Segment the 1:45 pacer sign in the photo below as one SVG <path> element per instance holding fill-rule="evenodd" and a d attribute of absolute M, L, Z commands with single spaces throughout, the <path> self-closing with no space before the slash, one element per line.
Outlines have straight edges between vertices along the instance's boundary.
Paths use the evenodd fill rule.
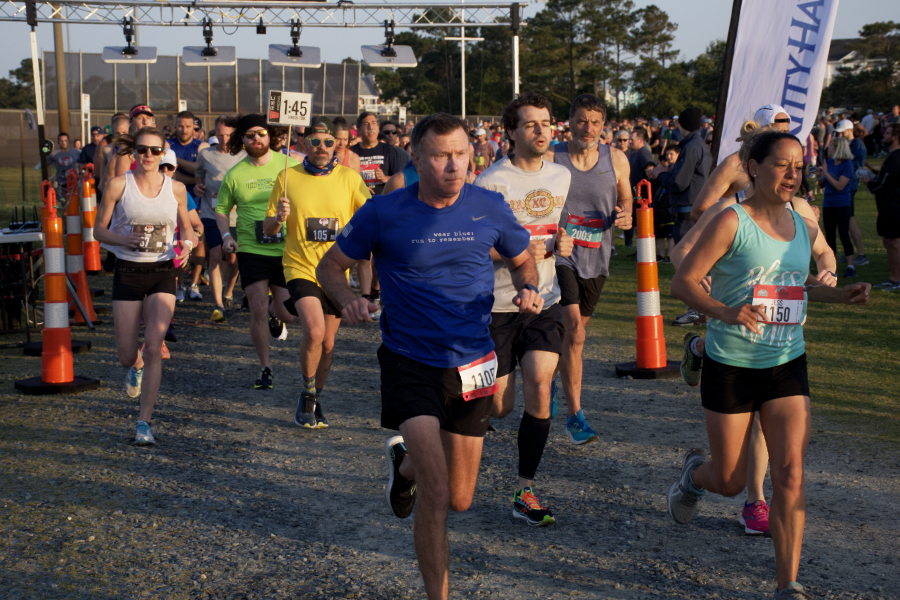
<path fill-rule="evenodd" d="M 270 90 L 269 95 L 267 122 L 274 124 L 292 126 L 307 126 L 311 123 L 312 101 L 312 94 Z"/>

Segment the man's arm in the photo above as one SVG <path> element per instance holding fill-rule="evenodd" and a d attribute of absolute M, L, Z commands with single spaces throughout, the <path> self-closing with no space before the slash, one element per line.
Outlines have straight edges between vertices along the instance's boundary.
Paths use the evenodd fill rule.
<path fill-rule="evenodd" d="M 538 278 L 535 263 L 530 252 L 527 249 L 514 258 L 502 258 L 511 275 L 513 284 L 519 293 L 513 298 L 513 304 L 519 307 L 519 313 L 540 314 L 543 307 L 543 299 L 537 291 Z"/>
<path fill-rule="evenodd" d="M 678 192 L 682 192 L 688 188 L 691 182 L 695 168 L 702 158 L 702 152 L 691 144 L 682 150 L 683 160 L 679 159 L 671 173 L 664 173 L 659 176 L 659 181 L 671 191 Z"/>
<path fill-rule="evenodd" d="M 326 294 L 342 311 L 342 319 L 349 324 L 354 324 L 362 322 L 373 322 L 371 314 L 378 310 L 378 307 L 366 298 L 357 297 L 350 289 L 346 278 L 345 273 L 357 260 L 349 257 L 343 252 L 336 242 L 326 253 L 320 261 L 316 269 L 316 277 L 320 286 Z"/>
<path fill-rule="evenodd" d="M 737 152 L 728 157 L 711 172 L 693 205 L 691 211 L 691 220 L 698 222 L 705 211 L 715 204 L 719 199 L 732 196 L 746 188 L 749 183 L 749 177 L 744 170 Z"/>
<path fill-rule="evenodd" d="M 176 172 L 176 180 L 182 181 L 183 183 L 194 184 L 193 177 L 195 173 L 198 161 L 190 161 L 185 159 L 176 158 L 177 165 L 190 175 L 186 175 L 177 171 Z M 198 148 L 198 159 L 199 161 L 199 153 L 204 149 L 209 148 L 209 143 L 203 142 Z M 179 174 L 182 178 L 178 178 Z"/>
<path fill-rule="evenodd" d="M 401 188 L 405 187 L 405 177 L 402 170 L 401 171 L 391 176 L 383 188 L 382 195 L 386 195 L 391 192 Z"/>
<path fill-rule="evenodd" d="M 611 156 L 617 180 L 617 203 L 615 209 L 616 214 L 614 224 L 618 228 L 625 230 L 631 229 L 632 225 L 632 214 L 634 202 L 633 195 L 630 183 L 630 165 L 627 158 L 623 152 L 614 148 L 611 151 Z"/>

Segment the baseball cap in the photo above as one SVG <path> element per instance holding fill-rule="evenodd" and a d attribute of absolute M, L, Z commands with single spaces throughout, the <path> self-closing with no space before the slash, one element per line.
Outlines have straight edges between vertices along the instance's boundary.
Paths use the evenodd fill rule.
<path fill-rule="evenodd" d="M 218 140 L 217 136 L 211 136 L 208 141 L 208 142 L 210 145 L 214 145 L 218 144 Z"/>
<path fill-rule="evenodd" d="M 92 126 L 90 132 L 92 134 L 99 133 L 103 133 L 103 129 L 101 127 L 97 126 Z"/>
<path fill-rule="evenodd" d="M 336 130 L 332 121 L 326 117 L 322 116 L 318 116 L 313 118 L 310 124 L 306 129 L 306 136 L 315 133 L 328 133 L 334 137 L 336 137 Z"/>
<path fill-rule="evenodd" d="M 673 120 L 677 120 L 678 119 L 678 115 L 676 115 L 670 118 Z"/>
<path fill-rule="evenodd" d="M 835 132 L 841 132 L 853 129 L 853 123 L 845 118 L 837 123 L 834 129 Z"/>
<path fill-rule="evenodd" d="M 154 113 L 150 107 L 146 105 L 138 105 L 131 109 L 129 114 L 129 118 L 132 119 L 141 114 L 144 114 L 153 117 Z"/>
<path fill-rule="evenodd" d="M 477 135 L 475 136 L 486 135 L 486 132 L 484 128 L 478 128 L 475 133 Z"/>
<path fill-rule="evenodd" d="M 161 165 L 165 164 L 177 167 L 177 161 L 175 152 L 171 149 L 168 149 L 164 154 L 162 159 L 160 163 Z"/>
<path fill-rule="evenodd" d="M 198 128 L 203 128 L 202 121 L 198 118 L 195 117 L 194 120 L 194 126 Z"/>
<path fill-rule="evenodd" d="M 775 122 L 776 115 L 783 113 L 788 114 L 786 110 L 782 106 L 774 104 L 767 104 L 756 111 L 754 119 L 758 125 L 763 126 L 769 125 Z"/>

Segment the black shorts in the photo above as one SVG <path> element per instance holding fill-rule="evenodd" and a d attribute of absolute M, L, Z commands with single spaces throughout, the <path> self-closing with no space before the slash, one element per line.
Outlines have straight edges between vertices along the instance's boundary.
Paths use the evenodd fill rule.
<path fill-rule="evenodd" d="M 879 214 L 876 221 L 876 225 L 877 235 L 883 238 L 890 239 L 895 239 L 900 238 L 900 218 L 894 217 L 890 217 L 885 215 Z"/>
<path fill-rule="evenodd" d="M 112 301 L 143 301 L 146 296 L 161 293 L 176 295 L 176 273 L 173 260 L 149 263 L 129 261 L 118 258 L 115 263 L 112 297 Z"/>
<path fill-rule="evenodd" d="M 527 351 L 543 351 L 561 354 L 564 331 L 561 306 L 557 302 L 539 315 L 491 312 L 490 336 L 494 342 L 498 364 L 497 369 L 497 378 L 502 377 L 512 372 Z"/>
<path fill-rule="evenodd" d="M 806 356 L 805 354 L 784 364 L 773 367 L 760 369 L 730 366 L 716 361 L 704 354 L 701 378 L 701 392 L 702 406 L 711 411 L 724 414 L 739 414 L 759 411 L 764 402 L 783 397 L 810 396 Z"/>
<path fill-rule="evenodd" d="M 324 315 L 341 316 L 341 312 L 337 307 L 318 285 L 314 282 L 299 278 L 288 281 L 286 285 L 290 296 L 290 300 L 284 302 L 285 306 L 289 313 L 295 316 L 299 316 L 296 310 L 295 303 L 305 297 L 315 297 L 319 299 Z"/>
<path fill-rule="evenodd" d="M 382 344 L 377 351 L 381 371 L 382 412 L 381 417 L 382 427 L 395 430 L 408 419 L 419 416 L 433 416 L 439 419 L 441 429 L 451 433 L 472 437 L 484 437 L 488 427 L 492 403 L 492 396 L 477 398 L 467 402 L 462 397 L 462 383 L 457 369 L 433 367 L 392 351 Z"/>
<path fill-rule="evenodd" d="M 238 252 L 237 257 L 242 289 L 246 290 L 250 285 L 260 281 L 268 281 L 269 285 L 283 288 L 287 287 L 285 280 L 281 256 L 271 256 L 242 252 Z"/>
<path fill-rule="evenodd" d="M 570 267 L 558 265 L 556 271 L 561 294 L 560 306 L 579 305 L 580 313 L 583 317 L 591 317 L 598 301 L 607 276 L 601 275 L 591 279 L 583 279 Z"/>

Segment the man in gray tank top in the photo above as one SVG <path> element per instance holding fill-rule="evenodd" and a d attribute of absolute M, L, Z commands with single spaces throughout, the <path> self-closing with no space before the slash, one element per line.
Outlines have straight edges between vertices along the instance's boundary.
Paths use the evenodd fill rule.
<path fill-rule="evenodd" d="M 590 94 L 584 94 L 574 99 L 569 112 L 573 140 L 554 147 L 554 162 L 567 168 L 572 175 L 568 196 L 558 226 L 574 239 L 574 248 L 570 257 L 556 256 L 556 269 L 561 295 L 560 304 L 562 308 L 565 331 L 560 366 L 563 387 L 567 401 L 567 433 L 570 441 L 578 445 L 600 439 L 587 423 L 581 408 L 582 357 L 586 327 L 595 307 L 607 275 L 613 242 L 613 225 L 627 231 L 632 227 L 633 196 L 629 181 L 630 171 L 628 159 L 621 150 L 597 143 L 604 130 L 606 108 L 602 100 Z M 551 412 L 555 414 L 556 381 L 552 385 L 552 401 Z"/>

